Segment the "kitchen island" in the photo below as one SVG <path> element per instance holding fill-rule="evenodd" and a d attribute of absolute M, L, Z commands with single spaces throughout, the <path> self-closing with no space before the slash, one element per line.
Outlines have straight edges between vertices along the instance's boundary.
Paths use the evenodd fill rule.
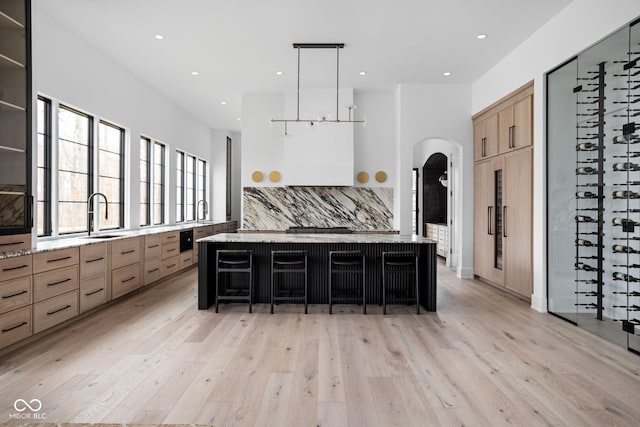
<path fill-rule="evenodd" d="M 270 259 L 272 250 L 306 250 L 308 255 L 309 304 L 328 304 L 328 251 L 345 250 L 359 250 L 364 254 L 366 263 L 365 280 L 367 304 L 379 304 L 382 300 L 382 253 L 389 251 L 411 251 L 418 254 L 418 265 L 420 305 L 428 311 L 436 311 L 436 242 L 416 235 L 372 234 L 290 234 L 268 233 L 227 234 L 223 233 L 197 240 L 200 255 L 198 267 L 198 309 L 205 310 L 215 303 L 216 271 L 216 251 L 221 249 L 234 250 L 252 250 L 254 258 L 254 303 L 270 303 L 270 282 L 271 278 Z"/>

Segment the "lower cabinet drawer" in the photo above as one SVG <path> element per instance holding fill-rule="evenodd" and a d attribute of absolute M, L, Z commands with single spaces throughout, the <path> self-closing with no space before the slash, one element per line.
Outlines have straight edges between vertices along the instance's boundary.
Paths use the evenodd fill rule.
<path fill-rule="evenodd" d="M 180 269 L 182 269 L 191 266 L 193 263 L 193 251 L 191 250 L 192 251 L 187 251 L 180 254 Z"/>
<path fill-rule="evenodd" d="M 11 311 L 0 316 L 0 348 L 5 347 L 19 341 L 32 335 L 32 306 L 28 306 Z"/>
<path fill-rule="evenodd" d="M 162 261 L 161 271 L 163 277 L 164 277 L 180 270 L 180 256 L 175 256 Z"/>
<path fill-rule="evenodd" d="M 158 257 L 158 259 L 146 261 L 144 269 L 144 283 L 149 284 L 154 282 L 158 280 L 162 277 L 161 266 L 161 261 Z"/>
<path fill-rule="evenodd" d="M 133 291 L 139 288 L 142 283 L 140 262 L 132 265 L 120 268 L 112 271 L 112 298 L 116 298 Z"/>
<path fill-rule="evenodd" d="M 74 289 L 78 289 L 78 266 L 76 265 L 34 275 L 34 301 L 37 302 L 62 294 Z"/>
<path fill-rule="evenodd" d="M 0 314 L 1 314 L 32 303 L 32 276 L 27 276 L 21 278 L 0 282 Z"/>
<path fill-rule="evenodd" d="M 79 314 L 78 297 L 78 289 L 34 304 L 33 327 L 34 334 L 40 332 L 76 316 Z"/>
<path fill-rule="evenodd" d="M 103 304 L 107 302 L 106 285 L 106 275 L 102 275 L 89 279 L 82 280 L 80 284 L 80 311 L 81 313 Z"/>

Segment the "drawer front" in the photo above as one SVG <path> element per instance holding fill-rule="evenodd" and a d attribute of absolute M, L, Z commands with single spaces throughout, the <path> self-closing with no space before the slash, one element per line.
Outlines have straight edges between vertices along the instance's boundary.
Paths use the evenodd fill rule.
<path fill-rule="evenodd" d="M 153 260 L 147 261 L 145 262 L 144 275 L 144 283 L 149 284 L 154 282 L 158 280 L 162 277 L 161 266 L 161 260 L 158 258 Z"/>
<path fill-rule="evenodd" d="M 78 265 L 64 268 L 34 275 L 34 302 L 36 302 L 44 300 L 78 288 Z"/>
<path fill-rule="evenodd" d="M 88 279 L 82 281 L 80 285 L 80 293 L 79 300 L 81 313 L 103 304 L 107 302 L 106 285 L 106 276 L 104 273 L 103 275 Z"/>
<path fill-rule="evenodd" d="M 113 270 L 112 275 L 112 298 L 116 298 L 139 288 L 142 284 L 140 263 L 136 264 Z"/>
<path fill-rule="evenodd" d="M 179 231 L 174 231 L 176 232 L 172 232 L 162 233 L 162 245 L 171 244 L 172 244 L 176 241 L 179 245 Z"/>
<path fill-rule="evenodd" d="M 58 324 L 74 317 L 78 315 L 78 289 L 34 304 L 33 329 L 34 334 L 42 331 Z"/>
<path fill-rule="evenodd" d="M 4 282 L 0 282 L 0 313 L 3 313 L 31 304 L 33 296 L 32 287 L 32 276 L 28 276 L 19 278 Z"/>
<path fill-rule="evenodd" d="M 4 281 L 20 277 L 28 276 L 32 274 L 32 255 L 25 255 L 27 256 L 22 256 L 0 259 L 0 280 Z"/>
<path fill-rule="evenodd" d="M 81 280 L 106 274 L 107 262 L 106 258 L 107 250 L 106 244 L 98 244 L 80 247 L 80 278 Z"/>
<path fill-rule="evenodd" d="M 211 226 L 206 226 L 208 227 L 200 227 L 194 228 L 193 232 L 194 236 L 194 242 L 201 238 L 207 237 L 208 235 L 212 234 L 212 230 Z"/>
<path fill-rule="evenodd" d="M 180 269 L 182 269 L 191 266 L 193 263 L 193 251 L 186 251 L 180 254 Z"/>
<path fill-rule="evenodd" d="M 60 268 L 79 264 L 79 247 L 74 247 L 72 248 L 62 249 L 48 252 L 38 253 L 33 256 L 33 273 L 35 274 Z"/>
<path fill-rule="evenodd" d="M 19 341 L 32 335 L 32 305 L 14 310 L 0 316 L 0 349 Z"/>
<path fill-rule="evenodd" d="M 214 234 L 218 234 L 224 232 L 224 225 L 222 224 L 215 224 L 214 227 Z"/>
<path fill-rule="evenodd" d="M 180 256 L 175 256 L 173 257 L 162 261 L 161 269 L 161 273 L 162 277 L 164 277 L 180 270 Z"/>
<path fill-rule="evenodd" d="M 175 241 L 175 242 L 163 244 L 162 247 L 162 254 L 161 259 L 164 260 L 179 255 L 179 241 Z"/>
<path fill-rule="evenodd" d="M 145 236 L 145 252 L 144 256 L 146 260 L 160 259 L 162 251 L 161 247 L 162 239 L 161 235 L 154 235 L 150 236 Z"/>
<path fill-rule="evenodd" d="M 112 269 L 116 269 L 125 266 L 139 263 L 141 259 L 141 238 L 131 238 L 113 242 L 111 244 L 111 257 Z"/>
<path fill-rule="evenodd" d="M 0 252 L 6 252 L 31 249 L 31 234 L 20 234 L 18 235 L 10 235 L 0 236 Z"/>

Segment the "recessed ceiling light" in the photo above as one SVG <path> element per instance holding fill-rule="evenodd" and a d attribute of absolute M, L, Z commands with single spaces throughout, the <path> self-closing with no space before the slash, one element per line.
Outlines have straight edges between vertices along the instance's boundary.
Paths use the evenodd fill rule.
<path fill-rule="evenodd" d="M 280 76 L 284 74 L 283 73 L 282 71 L 276 71 L 276 75 Z"/>
<path fill-rule="evenodd" d="M 199 74 L 199 72 L 197 71 L 193 71 L 190 73 L 194 76 L 198 76 Z"/>
<path fill-rule="evenodd" d="M 155 37 L 155 38 L 159 40 L 163 40 L 164 38 L 164 36 L 160 34 L 156 34 Z"/>
<path fill-rule="evenodd" d="M 485 34 L 478 34 L 476 37 L 481 40 L 486 38 L 488 36 Z"/>
<path fill-rule="evenodd" d="M 237 117 L 236 120 L 239 121 L 242 119 L 239 117 Z"/>
<path fill-rule="evenodd" d="M 221 105 L 225 105 L 228 103 L 225 101 L 221 101 Z"/>
<path fill-rule="evenodd" d="M 451 75 L 451 72 L 444 72 L 443 75 L 448 77 L 449 76 Z"/>
<path fill-rule="evenodd" d="M 367 75 L 367 72 L 365 71 L 361 71 L 360 70 L 359 75 L 363 76 Z"/>

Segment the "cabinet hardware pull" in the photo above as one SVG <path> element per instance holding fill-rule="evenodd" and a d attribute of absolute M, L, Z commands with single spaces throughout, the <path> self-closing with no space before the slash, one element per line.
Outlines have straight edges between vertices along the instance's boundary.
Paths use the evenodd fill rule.
<path fill-rule="evenodd" d="M 2 299 L 7 299 L 18 296 L 29 292 L 27 290 L 23 290 L 16 293 L 8 295 L 4 295 L 3 294 Z"/>
<path fill-rule="evenodd" d="M 99 261 L 104 259 L 104 257 L 100 257 L 95 259 L 90 260 L 86 260 L 85 263 L 91 263 Z"/>
<path fill-rule="evenodd" d="M 158 271 L 159 269 L 160 268 L 155 268 L 151 270 L 146 271 L 149 273 L 152 273 Z"/>
<path fill-rule="evenodd" d="M 132 276 L 129 278 L 121 281 L 121 283 L 125 283 L 133 280 L 137 277 L 136 276 Z"/>
<path fill-rule="evenodd" d="M 492 222 L 491 220 L 492 216 L 492 212 L 493 206 L 488 206 L 488 223 L 487 234 L 489 235 L 493 235 L 492 230 L 491 224 Z"/>
<path fill-rule="evenodd" d="M 71 305 L 66 305 L 65 307 L 55 310 L 51 312 L 47 312 L 47 315 L 52 315 L 54 314 L 65 310 L 71 308 Z"/>
<path fill-rule="evenodd" d="M 135 252 L 135 248 L 134 250 L 123 251 L 122 250 L 121 255 L 123 255 Z"/>
<path fill-rule="evenodd" d="M 481 157 L 485 157 L 486 155 L 486 137 L 484 138 L 482 138 L 481 143 L 482 141 L 481 150 Z"/>
<path fill-rule="evenodd" d="M 4 329 L 2 329 L 2 333 L 5 333 L 23 326 L 28 324 L 28 322 L 23 322 L 25 321 L 21 322 L 21 323 L 11 327 Z"/>
<path fill-rule="evenodd" d="M 155 244 L 155 245 L 148 246 L 149 250 L 151 248 L 154 248 L 160 246 L 159 244 Z"/>
<path fill-rule="evenodd" d="M 515 125 L 513 125 L 511 129 L 511 137 L 512 147 L 510 148 L 516 148 L 515 141 Z"/>
<path fill-rule="evenodd" d="M 26 242 L 21 241 L 20 242 L 16 242 L 0 243 L 0 246 L 8 246 L 24 244 Z"/>
<path fill-rule="evenodd" d="M 85 293 L 85 296 L 90 296 L 98 293 L 104 290 L 104 288 L 100 288 L 100 289 L 93 291 L 94 292 Z"/>
<path fill-rule="evenodd" d="M 173 249 L 169 249 L 165 252 L 172 252 L 176 250 L 175 248 L 171 248 Z"/>
<path fill-rule="evenodd" d="M 507 205 L 503 206 L 503 220 L 502 218 L 503 226 L 503 237 L 508 237 L 507 232 L 507 215 L 506 217 Z"/>
<path fill-rule="evenodd" d="M 174 235 L 169 235 L 171 236 L 167 236 L 167 239 L 172 239 L 178 237 Z"/>
<path fill-rule="evenodd" d="M 172 268 L 176 266 L 176 264 L 172 264 L 167 266 L 168 269 Z"/>
<path fill-rule="evenodd" d="M 56 282 L 49 283 L 45 286 L 53 286 L 58 285 L 63 283 L 68 282 L 72 280 L 71 278 L 67 278 Z"/>
<path fill-rule="evenodd" d="M 47 263 L 49 263 L 61 261 L 73 258 L 71 256 L 67 256 L 65 257 L 57 258 L 55 259 L 47 260 Z"/>
<path fill-rule="evenodd" d="M 20 265 L 22 266 L 18 266 L 9 268 L 3 268 L 2 272 L 3 271 L 9 271 L 16 270 L 28 267 L 30 265 Z"/>

